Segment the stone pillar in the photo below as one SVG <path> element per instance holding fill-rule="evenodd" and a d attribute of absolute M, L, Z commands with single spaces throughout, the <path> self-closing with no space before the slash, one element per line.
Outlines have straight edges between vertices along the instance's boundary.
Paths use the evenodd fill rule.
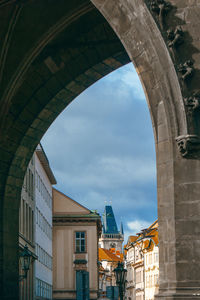
<path fill-rule="evenodd" d="M 19 209 L 18 205 L 20 197 L 20 193 L 16 185 L 9 185 L 8 183 L 7 188 L 7 195 L 2 202 L 4 203 L 3 208 L 1 212 L 1 218 L 2 222 L 1 225 L 1 229 L 0 254 L 1 254 L 0 261 L 0 299 L 13 300 L 19 300 L 18 288 L 19 290 L 19 250 Z"/>
<path fill-rule="evenodd" d="M 199 274 L 200 266 L 200 173 L 200 160 L 195 160 L 182 158 L 178 150 L 175 140 L 170 137 L 168 130 L 163 103 L 160 103 L 158 110 L 158 133 L 157 154 L 158 190 L 158 207 L 159 229 L 160 278 L 159 287 L 159 293 L 155 299 L 196 299 L 200 297 L 200 278 Z"/>

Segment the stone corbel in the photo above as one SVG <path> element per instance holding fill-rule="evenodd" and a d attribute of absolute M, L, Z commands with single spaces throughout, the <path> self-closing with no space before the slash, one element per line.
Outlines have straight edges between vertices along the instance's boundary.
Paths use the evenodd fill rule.
<path fill-rule="evenodd" d="M 165 17 L 172 8 L 172 7 L 171 3 L 165 0 L 151 0 L 150 3 L 150 7 L 152 12 L 158 16 L 158 20 L 161 28 L 163 31 L 164 27 L 164 22 Z"/>
<path fill-rule="evenodd" d="M 176 141 L 180 152 L 182 156 L 182 157 L 187 158 L 195 159 L 200 158 L 200 140 L 199 136 L 195 135 L 184 135 L 176 138 Z"/>

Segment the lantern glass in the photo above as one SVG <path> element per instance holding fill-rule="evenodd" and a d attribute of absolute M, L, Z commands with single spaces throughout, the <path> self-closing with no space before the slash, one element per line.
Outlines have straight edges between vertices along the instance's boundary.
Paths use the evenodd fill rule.
<path fill-rule="evenodd" d="M 123 264 L 118 262 L 118 264 L 117 268 L 114 269 L 116 279 L 116 283 L 118 284 L 122 284 L 124 282 L 126 275 L 127 271 L 124 269 Z"/>
<path fill-rule="evenodd" d="M 127 271 L 128 270 L 124 269 L 122 271 L 122 275 L 121 278 L 122 276 L 121 281 L 123 284 L 126 280 L 127 275 Z"/>
<path fill-rule="evenodd" d="M 26 255 L 23 257 L 24 264 L 23 262 L 23 269 L 26 271 L 28 271 L 30 266 L 30 256 Z"/>
<path fill-rule="evenodd" d="M 28 249 L 28 247 L 29 246 L 25 245 L 23 250 L 21 254 L 20 255 L 20 260 L 22 268 L 22 270 L 26 272 L 28 271 L 30 267 L 31 257 L 31 253 Z"/>

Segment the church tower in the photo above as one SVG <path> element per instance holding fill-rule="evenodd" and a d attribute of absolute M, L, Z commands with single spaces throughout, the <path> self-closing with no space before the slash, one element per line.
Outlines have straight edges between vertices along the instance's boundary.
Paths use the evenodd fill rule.
<path fill-rule="evenodd" d="M 102 218 L 102 223 L 103 225 L 101 237 L 99 241 L 99 244 L 100 248 L 108 249 L 109 250 L 110 248 L 114 248 L 122 253 L 122 245 L 124 240 L 124 236 L 122 223 L 121 222 L 121 227 L 119 232 L 118 230 L 115 218 L 113 211 L 112 206 L 105 206 L 105 209 Z"/>

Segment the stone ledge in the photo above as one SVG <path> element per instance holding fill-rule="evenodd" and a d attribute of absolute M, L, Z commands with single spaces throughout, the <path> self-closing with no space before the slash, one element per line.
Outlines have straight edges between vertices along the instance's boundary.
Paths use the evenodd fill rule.
<path fill-rule="evenodd" d="M 175 292 L 174 290 L 170 291 L 162 290 L 158 293 L 160 294 L 155 295 L 155 300 L 162 300 L 164 299 L 171 300 L 182 299 L 180 300 L 189 299 L 200 299 L 200 289 L 199 289 L 195 287 L 194 288 L 190 287 L 187 287 L 183 288 L 177 288 Z"/>

